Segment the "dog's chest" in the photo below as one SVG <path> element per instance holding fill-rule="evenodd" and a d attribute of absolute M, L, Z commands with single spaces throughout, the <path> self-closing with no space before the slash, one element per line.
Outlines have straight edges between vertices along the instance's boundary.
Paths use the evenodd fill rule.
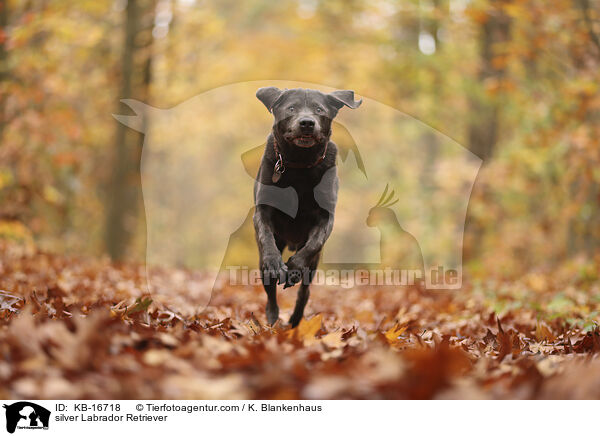
<path fill-rule="evenodd" d="M 320 181 L 322 174 L 321 172 L 306 170 L 287 171 L 283 176 L 279 185 L 282 187 L 292 187 L 295 191 L 298 198 L 298 209 L 294 218 L 277 210 L 273 217 L 274 230 L 277 235 L 289 242 L 300 244 L 305 242 L 311 229 L 318 223 L 322 214 L 327 212 L 322 209 L 315 199 L 315 194 L 314 190 Z"/>

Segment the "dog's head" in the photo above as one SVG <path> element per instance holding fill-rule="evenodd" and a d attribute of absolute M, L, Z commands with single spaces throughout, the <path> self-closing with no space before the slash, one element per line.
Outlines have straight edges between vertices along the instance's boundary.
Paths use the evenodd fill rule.
<path fill-rule="evenodd" d="M 276 136 L 295 146 L 303 148 L 309 148 L 328 141 L 331 134 L 331 122 L 343 106 L 347 106 L 353 109 L 359 107 L 363 100 L 354 101 L 354 92 L 349 90 L 335 91 L 327 94 L 316 90 L 299 88 L 282 90 L 275 87 L 266 87 L 258 89 L 256 96 L 274 116 L 274 129 Z"/>

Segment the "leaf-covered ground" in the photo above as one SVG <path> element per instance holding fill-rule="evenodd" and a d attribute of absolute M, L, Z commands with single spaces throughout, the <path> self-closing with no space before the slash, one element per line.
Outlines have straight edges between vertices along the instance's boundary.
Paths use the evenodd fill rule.
<path fill-rule="evenodd" d="M 224 288 L 214 294 L 210 305 L 203 313 L 196 313 L 206 287 L 197 274 L 164 270 L 160 295 L 147 296 L 142 265 L 113 265 L 107 261 L 84 260 L 39 253 L 28 253 L 4 247 L 0 252 L 0 398 L 63 398 L 116 399 L 153 398 L 186 399 L 321 399 L 354 398 L 369 399 L 600 398 L 600 332 L 596 324 L 600 307 L 600 284 L 597 266 L 570 266 L 552 274 L 535 272 L 514 282 L 467 283 L 462 292 L 431 292 L 415 289 L 314 287 L 302 324 L 293 330 L 281 324 L 271 328 L 265 325 L 263 291 L 258 288 Z M 281 319 L 290 315 L 296 290 L 280 292 Z"/>

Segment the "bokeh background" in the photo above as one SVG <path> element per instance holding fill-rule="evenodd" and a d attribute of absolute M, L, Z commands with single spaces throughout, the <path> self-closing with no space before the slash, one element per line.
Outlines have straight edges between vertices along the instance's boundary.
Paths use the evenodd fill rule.
<path fill-rule="evenodd" d="M 491 276 L 509 277 L 565 265 L 582 275 L 598 276 L 593 266 L 600 244 L 600 96 L 598 92 L 600 57 L 600 3 L 596 0 L 443 0 L 398 1 L 362 0 L 235 1 L 167 0 L 5 0 L 0 2 L 0 237 L 18 243 L 24 248 L 87 256 L 108 256 L 117 260 L 145 261 L 146 225 L 141 187 L 140 163 L 143 135 L 117 122 L 111 114 L 133 114 L 119 99 L 132 98 L 166 110 L 206 91 L 232 83 L 275 79 L 314 83 L 338 89 L 354 89 L 358 94 L 406 113 L 484 159 L 468 208 L 464 247 L 464 271 L 472 277 Z M 436 150 L 438 135 L 432 135 L 417 145 Z M 225 159 L 229 149 L 215 148 L 214 160 Z"/>

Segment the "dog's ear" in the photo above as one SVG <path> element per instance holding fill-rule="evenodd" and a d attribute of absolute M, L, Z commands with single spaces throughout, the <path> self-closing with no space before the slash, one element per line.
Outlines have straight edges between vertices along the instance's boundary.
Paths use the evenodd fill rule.
<path fill-rule="evenodd" d="M 257 90 L 256 96 L 267 108 L 271 113 L 273 107 L 278 99 L 283 95 L 284 92 L 285 91 L 275 87 L 264 87 Z"/>
<path fill-rule="evenodd" d="M 355 101 L 354 98 L 354 91 L 350 90 L 340 90 L 338 91 L 334 91 L 328 94 L 329 99 L 333 106 L 339 109 L 344 105 L 352 109 L 358 108 L 362 102 L 362 99 Z"/>

